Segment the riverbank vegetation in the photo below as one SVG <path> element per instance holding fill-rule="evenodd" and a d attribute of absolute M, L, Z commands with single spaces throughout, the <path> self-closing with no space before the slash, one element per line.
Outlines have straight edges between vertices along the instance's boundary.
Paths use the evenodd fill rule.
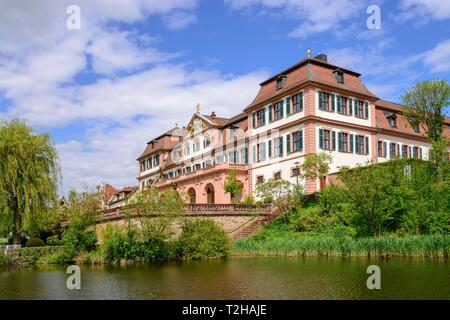
<path fill-rule="evenodd" d="M 431 162 L 414 159 L 397 159 L 383 163 L 350 169 L 342 169 L 339 174 L 337 183 L 328 186 L 313 196 L 314 200 L 309 199 L 309 206 L 293 208 L 285 215 L 278 218 L 251 238 L 237 240 L 234 244 L 233 255 L 361 255 L 365 256 L 382 255 L 393 255 L 431 257 L 447 257 L 450 245 L 450 167 L 448 162 L 439 173 Z"/>

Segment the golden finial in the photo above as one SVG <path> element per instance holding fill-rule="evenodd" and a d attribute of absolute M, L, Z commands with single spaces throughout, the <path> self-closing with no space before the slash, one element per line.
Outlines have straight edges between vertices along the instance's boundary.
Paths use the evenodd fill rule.
<path fill-rule="evenodd" d="M 196 113 L 200 113 L 200 103 L 197 102 L 196 107 Z"/>
<path fill-rule="evenodd" d="M 307 57 L 310 58 L 311 56 L 311 50 L 308 49 L 307 52 Z"/>

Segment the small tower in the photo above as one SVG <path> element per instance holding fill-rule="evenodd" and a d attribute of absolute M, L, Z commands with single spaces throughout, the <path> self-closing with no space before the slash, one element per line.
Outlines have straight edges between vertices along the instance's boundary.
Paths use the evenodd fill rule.
<path fill-rule="evenodd" d="M 200 103 L 197 102 L 195 109 L 196 107 L 196 113 L 199 114 L 200 112 Z"/>

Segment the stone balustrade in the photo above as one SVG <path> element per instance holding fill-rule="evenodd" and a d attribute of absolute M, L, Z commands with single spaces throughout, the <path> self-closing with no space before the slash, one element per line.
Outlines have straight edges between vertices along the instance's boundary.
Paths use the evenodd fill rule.
<path fill-rule="evenodd" d="M 272 207 L 270 204 L 255 205 L 241 204 L 187 204 L 185 216 L 194 215 L 231 215 L 251 215 L 256 213 L 264 215 L 270 215 Z M 117 209 L 104 210 L 98 220 L 99 221 L 122 219 L 126 213 L 119 208 Z"/>

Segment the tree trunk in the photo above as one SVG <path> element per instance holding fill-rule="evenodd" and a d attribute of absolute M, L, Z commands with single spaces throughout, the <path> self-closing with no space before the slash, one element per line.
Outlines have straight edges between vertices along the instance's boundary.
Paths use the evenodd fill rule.
<path fill-rule="evenodd" d="M 14 198 L 11 203 L 11 207 L 13 216 L 13 226 L 12 230 L 13 240 L 13 245 L 20 245 L 21 243 L 21 216 L 19 210 L 18 211 L 17 199 Z"/>

